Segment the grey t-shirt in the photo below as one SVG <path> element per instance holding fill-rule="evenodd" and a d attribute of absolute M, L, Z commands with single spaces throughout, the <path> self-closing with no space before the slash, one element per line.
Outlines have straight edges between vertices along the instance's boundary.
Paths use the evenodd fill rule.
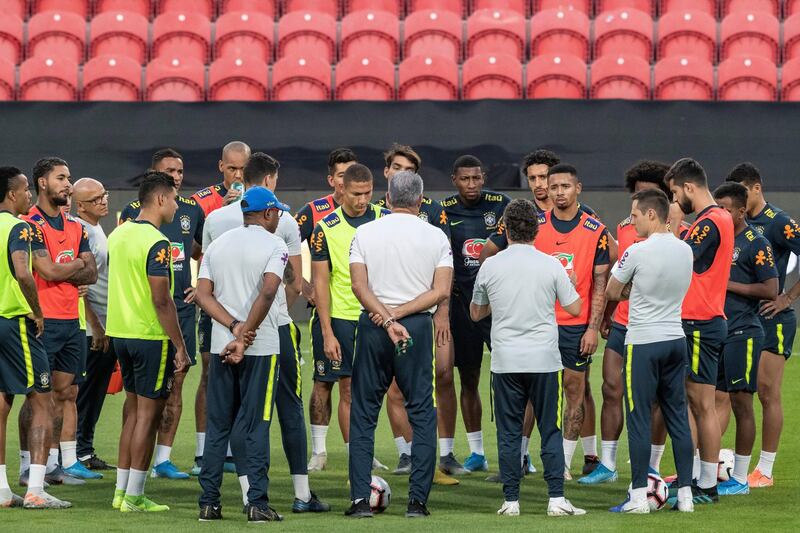
<path fill-rule="evenodd" d="M 90 305 L 104 327 L 106 323 L 108 292 L 108 250 L 107 237 L 100 225 L 92 225 L 78 217 L 77 219 L 87 231 L 90 249 L 95 259 L 98 274 L 96 283 L 89 286 L 88 293 L 85 299 L 86 303 Z M 87 336 L 93 336 L 90 324 L 87 322 L 86 328 Z"/>
<path fill-rule="evenodd" d="M 555 316 L 555 302 L 567 306 L 578 300 L 579 296 L 560 262 L 553 257 L 525 244 L 514 244 L 487 260 L 479 269 L 474 287 L 472 302 L 479 305 L 490 304 L 492 312 L 491 336 L 492 340 L 491 371 L 495 373 L 544 373 L 557 371 L 563 368 L 558 342 L 558 329 Z"/>
<path fill-rule="evenodd" d="M 611 275 L 623 284 L 633 282 L 630 297 L 630 310 L 625 343 L 636 345 L 666 341 L 684 337 L 681 319 L 682 302 L 692 280 L 693 257 L 691 249 L 687 244 L 670 233 L 655 233 L 644 241 L 631 245 L 619 260 L 612 270 Z"/>

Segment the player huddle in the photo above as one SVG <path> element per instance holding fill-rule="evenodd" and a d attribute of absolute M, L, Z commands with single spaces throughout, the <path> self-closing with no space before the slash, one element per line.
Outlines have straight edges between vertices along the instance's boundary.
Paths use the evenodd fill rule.
<path fill-rule="evenodd" d="M 520 201 L 486 188 L 482 162 L 469 154 L 455 160 L 451 174 L 456 193 L 438 202 L 423 195 L 420 156 L 409 146 L 393 145 L 385 155 L 386 197 L 375 198 L 372 172 L 346 147 L 330 152 L 327 178 L 332 194 L 309 202 L 292 218 L 276 195 L 280 163 L 238 141 L 225 145 L 219 165 L 222 181 L 187 198 L 179 195 L 185 161 L 175 149 L 158 150 L 140 181 L 138 199 L 123 210 L 117 228 L 107 237 L 98 223 L 108 214 L 108 194 L 100 182 L 86 177 L 72 183 L 67 162 L 55 157 L 38 160 L 31 175 L 38 201 L 32 206 L 28 178 L 16 167 L 0 167 L 0 239 L 5 257 L 0 268 L 0 442 L 4 442 L 13 395 L 26 396 L 20 415 L 20 484 L 28 489 L 23 499 L 10 491 L 4 448 L 0 449 L 0 507 L 64 508 L 72 505 L 44 491 L 48 485 L 86 483 L 111 467 L 94 453 L 93 433 L 117 363 L 126 395 L 112 506 L 124 513 L 169 511 L 144 495 L 146 477 L 190 478 L 170 460 L 181 412 L 185 373 L 199 361 L 201 377 L 195 400 L 196 448 L 193 472 L 201 481 L 200 521 L 221 520 L 220 488 L 223 472 L 237 473 L 248 522 L 282 520 L 269 503 L 269 438 L 274 406 L 294 488 L 293 512 L 328 512 L 331 507 L 310 490 L 308 473 L 325 469 L 333 386 L 339 386 L 338 420 L 350 461 L 351 517 L 369 517 L 369 470 L 387 469 L 374 455 L 374 431 L 383 396 L 399 459 L 394 473 L 411 477 L 407 517 L 425 517 L 431 484 L 458 485 L 458 476 L 488 470 L 481 426 L 482 404 L 479 390 L 484 344 L 490 349 L 500 474 L 486 478 L 503 484 L 504 501 L 497 514 L 519 515 L 519 478 L 536 471 L 528 450 L 534 424 L 538 424 L 550 516 L 585 514 L 563 496 L 580 439 L 584 458 L 578 483 L 589 485 L 617 482 L 617 444 L 626 420 L 633 480 L 626 499 L 611 512 L 649 513 L 649 479 L 658 479 L 667 433 L 672 438 L 677 472 L 669 494 L 678 511 L 773 484 L 772 471 L 782 427 L 781 383 L 797 324 L 791 304 L 800 296 L 800 285 L 784 288 L 789 255 L 800 252 L 800 226 L 783 211 L 765 201 L 760 171 L 747 162 L 735 167 L 721 186 L 712 191 L 702 166 L 688 158 L 669 164 L 640 161 L 625 174 L 625 186 L 632 195 L 631 215 L 617 225 L 615 238 L 590 207 L 581 204 L 579 171 L 548 150 L 535 150 L 522 162 L 534 198 Z M 310 330 L 314 382 L 308 408 L 312 440 L 309 460 L 301 379 L 300 332 L 287 311 L 300 296 L 312 307 Z M 599 336 L 607 339 L 602 365 L 601 450 L 596 449 L 596 409 L 588 379 Z M 735 457 L 730 479 L 717 485 L 720 441 L 732 414 L 737 427 Z M 749 472 L 756 431 L 752 396 L 757 392 L 763 408 L 762 451 L 756 468 Z M 471 453 L 461 463 L 453 451 L 459 404 Z M 311 251 L 310 280 L 303 279 L 302 240 Z M 201 260 L 196 288 L 192 286 L 191 258 Z M 460 382 L 460 399 L 455 398 L 455 368 Z"/>

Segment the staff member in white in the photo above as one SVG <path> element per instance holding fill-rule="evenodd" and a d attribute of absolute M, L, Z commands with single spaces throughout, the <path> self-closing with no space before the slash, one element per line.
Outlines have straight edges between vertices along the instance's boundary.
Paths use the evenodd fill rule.
<path fill-rule="evenodd" d="M 562 382 L 563 367 L 558 346 L 558 331 L 555 318 L 556 300 L 571 315 L 576 316 L 580 313 L 582 302 L 564 268 L 558 260 L 537 250 L 533 244 L 539 229 L 537 210 L 532 201 L 517 199 L 507 205 L 503 217 L 510 247 L 485 261 L 478 272 L 470 308 L 470 316 L 474 322 L 492 315 L 491 335 L 493 340 L 491 366 L 500 473 L 505 499 L 497 515 L 519 516 L 519 486 L 522 473 L 520 451 L 523 421 L 528 401 L 532 404 L 541 437 L 541 456 L 544 466 L 544 478 L 548 486 L 549 501 L 547 511 L 549 516 L 583 515 L 587 511 L 574 507 L 564 496 L 564 465 L 563 440 L 561 432 Z"/>
<path fill-rule="evenodd" d="M 412 460 L 407 517 L 423 517 L 429 514 L 426 505 L 433 478 L 436 461 L 436 438 L 437 420 L 434 399 L 435 362 L 432 314 L 438 304 L 449 297 L 453 271 L 452 253 L 448 239 L 441 230 L 418 218 L 423 192 L 422 178 L 413 172 L 404 171 L 394 175 L 389 184 L 388 198 L 393 213 L 359 227 L 352 242 L 350 254 L 350 267 L 353 291 L 364 309 L 358 322 L 358 336 L 353 368 L 349 466 L 352 504 L 345 515 L 358 518 L 371 516 L 369 498 L 375 429 L 384 396 L 394 377 L 405 399 L 405 405 L 414 436 L 411 452 Z"/>
<path fill-rule="evenodd" d="M 198 277 L 197 302 L 213 320 L 207 402 L 207 435 L 199 481 L 203 490 L 200 500 L 200 521 L 221 520 L 220 489 L 228 439 L 243 439 L 244 456 L 235 457 L 238 471 L 246 473 L 249 483 L 247 513 L 249 523 L 283 520 L 268 504 L 269 433 L 274 395 L 279 370 L 278 355 L 280 347 L 277 321 L 278 309 L 273 303 L 279 290 L 288 258 L 288 250 L 285 243 L 273 234 L 281 217 L 290 208 L 278 201 L 273 193 L 264 187 L 254 187 L 247 191 L 239 204 L 243 214 L 244 225 L 223 234 L 207 248 Z"/>
<path fill-rule="evenodd" d="M 693 512 L 692 468 L 694 448 L 689 427 L 685 382 L 687 371 L 687 349 L 681 321 L 682 302 L 692 280 L 693 260 L 692 250 L 685 242 L 675 237 L 668 227 L 669 201 L 665 193 L 656 188 L 634 193 L 630 217 L 639 238 L 646 239 L 629 247 L 612 270 L 606 292 L 609 301 L 630 299 L 630 316 L 625 341 L 624 368 L 626 424 L 628 435 L 632 475 L 631 488 L 628 499 L 609 511 L 623 513 L 649 513 L 647 486 L 651 439 L 651 412 L 654 402 L 658 402 L 671 439 L 678 477 L 677 509 L 686 512 Z"/>

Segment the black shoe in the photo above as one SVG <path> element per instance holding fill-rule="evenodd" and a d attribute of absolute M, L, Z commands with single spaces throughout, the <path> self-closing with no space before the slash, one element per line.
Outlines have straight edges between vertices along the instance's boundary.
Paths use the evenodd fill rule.
<path fill-rule="evenodd" d="M 203 505 L 200 510 L 199 517 L 199 521 L 204 522 L 209 521 L 222 520 L 223 516 L 221 510 L 222 509 L 220 505 Z"/>
<path fill-rule="evenodd" d="M 719 503 L 719 497 L 717 485 L 706 489 L 701 488 L 695 483 L 693 483 L 692 488 L 693 502 L 696 504 L 704 504 Z"/>
<path fill-rule="evenodd" d="M 405 516 L 408 518 L 419 518 L 429 516 L 430 514 L 425 504 L 417 500 L 409 500 Z"/>
<path fill-rule="evenodd" d="M 305 513 L 312 512 L 310 513 L 329 512 L 330 510 L 330 504 L 320 501 L 316 495 L 311 491 L 311 498 L 305 502 L 299 499 L 295 498 L 293 503 L 292 510 L 293 513 Z"/>
<path fill-rule="evenodd" d="M 360 500 L 362 501 L 352 503 L 349 509 L 344 512 L 345 516 L 353 518 L 373 518 L 373 513 L 370 507 L 369 502 L 365 499 Z"/>
<path fill-rule="evenodd" d="M 242 514 L 243 514 L 247 515 L 249 510 L 250 505 L 249 504 L 244 504 L 242 510 Z"/>
<path fill-rule="evenodd" d="M 80 461 L 87 469 L 92 470 L 110 470 L 114 468 L 96 455 L 92 454 L 88 459 L 82 460 Z"/>
<path fill-rule="evenodd" d="M 268 506 L 264 507 L 263 508 L 255 505 L 250 505 L 248 511 L 248 523 L 278 522 L 283 520 L 282 516 L 278 514 L 275 510 Z"/>
<path fill-rule="evenodd" d="M 583 476 L 586 476 L 592 473 L 597 467 L 600 463 L 600 459 L 594 455 L 584 455 L 584 463 L 582 471 Z"/>

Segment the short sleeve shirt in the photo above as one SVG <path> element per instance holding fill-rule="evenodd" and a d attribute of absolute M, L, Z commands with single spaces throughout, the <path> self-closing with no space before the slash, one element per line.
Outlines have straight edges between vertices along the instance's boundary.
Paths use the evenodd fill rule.
<path fill-rule="evenodd" d="M 772 248 L 768 240 L 753 228 L 748 226 L 734 238 L 734 249 L 729 281 L 746 284 L 759 283 L 779 277 L 775 264 Z M 727 318 L 728 332 L 729 336 L 745 334 L 754 335 L 764 334 L 758 315 L 759 300 L 746 297 L 727 291 L 724 310 Z"/>

